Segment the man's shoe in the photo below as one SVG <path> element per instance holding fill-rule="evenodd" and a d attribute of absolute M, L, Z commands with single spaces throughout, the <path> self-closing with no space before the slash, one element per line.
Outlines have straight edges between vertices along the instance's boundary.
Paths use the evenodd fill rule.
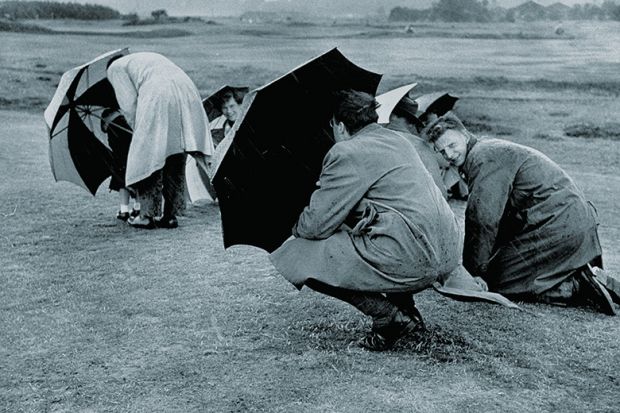
<path fill-rule="evenodd" d="M 424 329 L 423 322 L 419 319 L 413 319 L 406 315 L 402 312 L 398 311 L 390 323 L 383 327 L 379 328 L 375 328 L 363 338 L 359 341 L 359 345 L 371 351 L 384 351 L 392 348 L 399 339 L 411 333 Z"/>
<path fill-rule="evenodd" d="M 122 221 L 126 221 L 125 222 L 130 218 L 130 216 L 129 212 L 121 212 L 119 211 L 116 216 L 116 218 Z"/>
<path fill-rule="evenodd" d="M 178 222 L 176 217 L 174 216 L 165 216 L 165 215 L 160 218 L 155 218 L 154 221 L 155 225 L 159 228 L 162 228 L 173 229 L 178 227 Z"/>
<path fill-rule="evenodd" d="M 147 217 L 143 217 L 137 216 L 139 217 L 130 217 L 127 222 L 129 225 L 135 228 L 144 229 L 152 229 L 156 228 L 156 226 L 153 220 L 153 218 L 146 216 Z"/>
<path fill-rule="evenodd" d="M 575 276 L 579 284 L 579 296 L 585 305 L 592 307 L 599 311 L 608 315 L 615 315 L 616 313 L 613 301 L 609 293 L 603 284 L 595 278 L 590 266 L 584 266 Z"/>
<path fill-rule="evenodd" d="M 401 311 L 407 316 L 418 323 L 416 330 L 426 330 L 425 324 L 423 318 L 421 314 L 415 305 L 415 302 L 412 296 L 411 304 L 410 302 L 405 308 L 401 308 Z"/>
<path fill-rule="evenodd" d="M 604 285 L 612 299 L 615 303 L 620 304 L 620 279 L 617 275 L 598 267 L 594 266 L 589 268 L 594 275 L 594 278 Z"/>
<path fill-rule="evenodd" d="M 413 320 L 418 320 L 420 323 L 420 328 L 424 330 L 426 329 L 422 316 L 415 304 L 415 300 L 412 293 L 407 298 L 395 296 L 390 294 L 386 294 L 389 301 L 394 305 L 403 313 L 408 316 Z"/>

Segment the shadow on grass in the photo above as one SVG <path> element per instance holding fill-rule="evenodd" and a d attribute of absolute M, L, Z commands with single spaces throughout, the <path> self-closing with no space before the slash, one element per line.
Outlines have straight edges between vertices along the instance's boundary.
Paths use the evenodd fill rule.
<path fill-rule="evenodd" d="M 464 337 L 454 332 L 445 330 L 438 326 L 432 325 L 423 332 L 417 332 L 402 338 L 389 352 L 404 355 L 409 354 L 421 356 L 435 362 L 446 363 L 456 363 L 468 361 L 472 358 L 471 354 L 473 347 Z M 291 333 L 289 337 L 294 339 L 295 331 L 302 337 L 297 337 L 300 341 L 303 340 L 308 347 L 320 351 L 340 352 L 345 348 L 352 350 L 358 348 L 357 340 L 365 335 L 370 328 L 369 322 L 363 319 L 353 321 L 343 322 L 331 321 L 307 322 L 300 326 L 291 326 Z"/>

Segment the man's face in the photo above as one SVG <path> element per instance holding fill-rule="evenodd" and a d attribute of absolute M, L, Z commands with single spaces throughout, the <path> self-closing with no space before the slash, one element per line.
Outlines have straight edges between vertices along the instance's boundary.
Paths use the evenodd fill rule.
<path fill-rule="evenodd" d="M 458 167 L 462 166 L 465 161 L 467 153 L 467 137 L 462 133 L 453 129 L 449 129 L 442 134 L 434 143 L 436 150 L 452 165 Z"/>
<path fill-rule="evenodd" d="M 236 102 L 234 98 L 231 98 L 222 104 L 222 113 L 226 118 L 229 122 L 235 122 L 239 116 L 240 112 L 240 105 Z"/>

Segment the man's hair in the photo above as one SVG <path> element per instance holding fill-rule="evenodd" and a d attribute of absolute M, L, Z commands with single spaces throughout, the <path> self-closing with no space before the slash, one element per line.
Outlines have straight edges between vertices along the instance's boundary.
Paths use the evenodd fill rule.
<path fill-rule="evenodd" d="M 245 95 L 246 94 L 242 91 L 235 89 L 231 90 L 228 90 L 221 95 L 221 105 L 223 105 L 231 99 L 234 99 L 237 104 L 241 104 Z"/>
<path fill-rule="evenodd" d="M 334 117 L 336 121 L 342 122 L 346 127 L 348 132 L 352 135 L 371 123 L 376 123 L 378 120 L 378 115 L 376 111 L 379 105 L 373 96 L 367 93 L 350 89 L 345 90 L 341 90 L 335 93 Z"/>
<path fill-rule="evenodd" d="M 473 136 L 466 128 L 458 117 L 452 112 L 450 111 L 428 124 L 422 133 L 430 143 L 434 142 L 448 130 L 456 130 L 462 133 L 469 138 Z"/>
<path fill-rule="evenodd" d="M 418 105 L 416 101 L 412 99 L 405 95 L 396 105 L 392 111 L 392 115 L 405 119 L 406 121 L 415 126 L 418 131 L 423 128 L 423 124 L 420 120 L 416 115 L 418 110 Z"/>

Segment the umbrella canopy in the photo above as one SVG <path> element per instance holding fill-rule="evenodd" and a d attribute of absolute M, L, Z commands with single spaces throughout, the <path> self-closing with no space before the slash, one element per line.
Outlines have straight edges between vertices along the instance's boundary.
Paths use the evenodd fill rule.
<path fill-rule="evenodd" d="M 414 99 L 418 104 L 418 117 L 421 121 L 426 123 L 428 115 L 432 113 L 441 116 L 452 109 L 459 98 L 448 93 L 444 92 L 434 92 L 436 93 L 426 94 Z"/>
<path fill-rule="evenodd" d="M 216 169 L 213 183 L 218 196 L 222 219 L 225 247 L 237 244 L 253 245 L 271 252 L 281 245 L 291 234 L 292 227 L 302 210 L 308 203 L 320 174 L 323 158 L 334 142 L 329 122 L 333 114 L 334 91 L 345 89 L 355 89 L 375 95 L 381 75 L 370 72 L 355 65 L 336 49 L 332 50 L 313 59 L 272 82 L 251 92 L 247 97 L 241 117 L 233 126 L 233 130 L 217 149 L 225 152 Z"/>
<path fill-rule="evenodd" d="M 50 162 L 55 181 L 68 181 L 83 187 L 94 195 L 100 184 L 111 175 L 112 153 L 107 144 L 107 137 L 100 127 L 101 114 L 106 108 L 117 109 L 118 105 L 112 86 L 107 79 L 107 63 L 115 57 L 129 54 L 128 49 L 119 49 L 102 55 L 88 63 L 72 69 L 63 74 L 51 102 L 43 114 L 48 128 L 50 141 Z"/>
<path fill-rule="evenodd" d="M 383 124 L 388 124 L 390 121 L 390 116 L 398 103 L 405 96 L 409 95 L 412 90 L 417 86 L 417 83 L 412 83 L 389 91 L 376 97 L 377 101 L 380 105 L 376 112 L 379 116 L 378 123 Z"/>
<path fill-rule="evenodd" d="M 249 87 L 239 87 L 224 85 L 219 89 L 211 95 L 204 99 L 202 102 L 209 121 L 212 121 L 222 115 L 221 109 L 222 103 L 222 96 L 229 91 L 244 96 L 249 92 Z"/>

